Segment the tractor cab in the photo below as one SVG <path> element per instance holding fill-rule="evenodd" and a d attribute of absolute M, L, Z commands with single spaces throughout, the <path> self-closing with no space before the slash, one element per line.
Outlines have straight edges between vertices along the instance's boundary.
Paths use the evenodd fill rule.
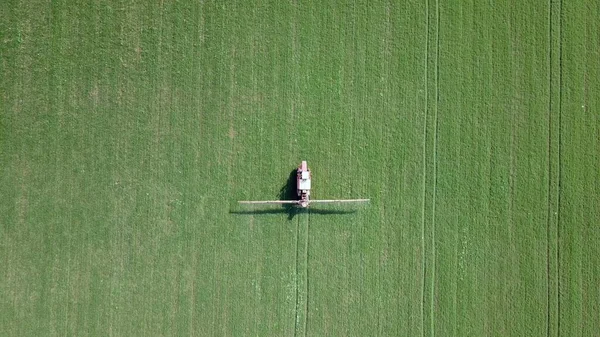
<path fill-rule="evenodd" d="M 305 207 L 308 205 L 310 193 L 311 185 L 311 173 L 307 165 L 307 161 L 302 161 L 301 165 L 298 167 L 297 174 L 297 193 L 300 198 L 301 202 L 301 206 Z"/>

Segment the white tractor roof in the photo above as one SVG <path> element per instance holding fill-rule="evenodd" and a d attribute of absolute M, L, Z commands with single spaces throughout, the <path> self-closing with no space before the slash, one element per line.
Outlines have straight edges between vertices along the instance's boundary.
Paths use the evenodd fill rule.
<path fill-rule="evenodd" d="M 311 188 L 311 180 L 309 179 L 301 179 L 299 182 L 299 186 L 297 187 L 301 190 L 310 190 Z"/>
<path fill-rule="evenodd" d="M 310 190 L 311 186 L 311 181 L 310 172 L 308 171 L 302 171 L 301 174 L 301 179 L 299 180 L 299 184 L 298 188 L 301 190 Z"/>

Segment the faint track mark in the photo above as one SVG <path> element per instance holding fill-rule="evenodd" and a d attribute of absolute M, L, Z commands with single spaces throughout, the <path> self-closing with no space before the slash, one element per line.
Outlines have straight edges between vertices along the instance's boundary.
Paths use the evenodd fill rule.
<path fill-rule="evenodd" d="M 548 36 L 549 44 L 549 67 L 548 134 L 548 155 L 547 226 L 547 323 L 546 336 L 560 336 L 560 233 L 561 171 L 561 147 L 562 139 L 561 135 L 562 117 L 563 68 L 562 63 L 562 0 L 558 1 L 549 0 L 549 16 L 548 20 L 549 28 Z M 553 313 L 556 321 L 556 333 L 552 332 Z M 558 80 L 554 80 L 555 71 L 558 71 Z M 556 36 L 555 25 L 558 32 L 558 39 Z M 554 278 L 554 282 L 551 282 L 551 274 Z M 558 62 L 556 70 L 555 62 Z M 555 313 L 552 307 L 556 308 Z"/>
<path fill-rule="evenodd" d="M 561 216 L 560 212 L 561 194 L 561 186 L 562 184 L 561 179 L 562 175 L 561 168 L 561 156 L 562 148 L 561 150 L 562 138 L 562 111 L 563 75 L 562 43 L 563 39 L 563 11 L 562 9 L 563 1 L 559 0 L 559 93 L 558 100 L 559 98 L 558 119 L 558 137 L 557 170 L 558 168 L 557 177 L 558 180 L 557 185 L 556 226 L 556 239 L 557 247 L 556 245 L 557 276 L 556 274 L 557 282 L 557 289 L 556 293 L 557 299 L 557 336 L 560 336 L 560 255 L 560 224 Z"/>
<path fill-rule="evenodd" d="M 388 259 L 387 244 L 387 239 L 380 239 L 384 246 L 379 252 L 379 257 L 377 267 L 377 291 L 380 296 L 378 296 L 377 311 L 377 336 L 382 336 L 383 322 L 384 318 L 381 314 L 384 312 L 381 294 L 384 292 L 382 286 L 382 274 Z M 391 70 L 391 66 L 389 61 L 392 57 L 393 32 L 392 31 L 392 15 L 391 11 L 392 1 L 390 0 L 386 3 L 385 24 L 385 41 L 382 54 L 382 69 L 389 74 Z M 381 125 L 380 133 L 382 146 L 385 143 L 385 149 L 390 149 L 389 136 L 388 127 Z M 384 86 L 385 94 L 383 105 L 389 105 L 390 81 L 386 79 Z M 383 177 L 382 181 L 387 181 L 387 173 L 389 170 L 387 161 L 384 159 L 381 166 L 382 172 L 381 177 Z M 380 203 L 379 210 L 381 224 L 385 224 L 385 203 Z M 384 158 L 390 158 L 389 153 Z"/>
<path fill-rule="evenodd" d="M 305 217 L 298 215 L 296 235 L 296 265 L 295 269 L 296 275 L 296 292 L 295 311 L 294 336 L 307 336 L 308 316 L 308 261 L 309 233 L 310 212 L 307 212 L 305 219 L 302 224 L 300 219 Z M 303 245 L 300 244 L 301 234 L 301 230 L 304 225 L 304 241 Z"/>
<path fill-rule="evenodd" d="M 434 122 L 433 163 L 433 178 L 432 205 L 432 227 L 431 234 L 432 256 L 432 265 L 431 290 L 431 336 L 435 335 L 434 319 L 435 299 L 434 293 L 435 287 L 435 270 L 436 266 L 435 261 L 435 239 L 436 205 L 437 183 L 437 164 L 438 166 L 437 158 L 438 130 L 438 118 L 439 96 L 439 60 L 440 44 L 439 40 L 440 20 L 439 0 L 436 0 L 436 6 L 435 10 L 436 14 L 436 48 L 435 71 L 435 89 L 436 87 L 435 96 L 436 103 L 434 111 Z"/>
<path fill-rule="evenodd" d="M 426 336 L 426 327 L 429 326 L 431 336 L 435 335 L 434 317 L 435 307 L 435 222 L 437 179 L 438 108 L 439 104 L 439 55 L 440 45 L 439 38 L 440 16 L 439 2 L 435 0 L 435 11 L 432 16 L 429 1 L 426 2 L 426 25 L 427 29 L 426 40 L 426 82 L 425 97 L 426 105 L 425 122 L 423 130 L 423 176 L 422 240 L 421 244 L 423 252 L 422 288 L 423 287 L 421 312 L 422 320 L 422 335 Z M 427 207 L 430 207 L 431 213 L 429 220 L 425 220 Z M 429 89 L 432 79 L 435 84 L 435 90 L 432 94 Z M 425 306 L 429 306 L 429 318 L 425 314 Z M 431 142 L 431 152 L 428 154 L 428 146 Z M 430 253 L 426 255 L 426 249 L 429 245 Z M 434 42 L 435 52 L 430 44 Z M 433 70 L 429 65 L 433 61 Z M 428 233 L 430 240 L 425 240 Z M 432 190 L 428 193 L 428 185 Z M 428 274 L 430 281 L 427 285 Z M 432 61 L 432 52 L 435 56 Z M 429 204 L 427 199 L 431 200 Z"/>
<path fill-rule="evenodd" d="M 308 321 L 309 299 L 308 287 L 309 285 L 309 275 L 308 258 L 309 252 L 308 254 L 309 244 L 309 232 L 310 216 L 310 212 L 308 212 L 307 215 L 306 227 L 305 248 L 304 253 L 305 251 L 304 261 L 305 269 L 304 273 L 305 277 L 305 283 L 304 281 L 305 286 L 304 291 L 305 296 L 304 317 L 304 336 L 308 335 L 307 334 Z"/>
<path fill-rule="evenodd" d="M 425 231 L 426 221 L 425 221 L 427 194 L 426 190 L 427 182 L 427 135 L 429 100 L 429 72 L 428 67 L 429 59 L 429 29 L 430 25 L 429 10 L 429 0 L 425 1 L 426 29 L 425 46 L 426 44 L 425 69 L 425 113 L 423 125 L 423 151 L 422 155 L 423 165 L 423 182 L 422 191 L 423 195 L 422 202 L 422 218 L 421 239 L 422 261 L 422 298 L 421 309 L 422 331 L 422 335 L 425 336 L 425 327 L 426 323 L 425 314 L 426 292 L 425 293 L 426 283 L 426 260 Z"/>
<path fill-rule="evenodd" d="M 546 336 L 550 337 L 551 333 L 551 298 L 552 294 L 551 289 L 552 286 L 550 280 L 551 268 L 551 228 L 552 208 L 551 204 L 552 178 L 552 144 L 551 140 L 552 136 L 552 93 L 553 95 L 552 63 L 553 44 L 552 37 L 552 22 L 553 24 L 552 15 L 553 9 L 552 0 L 548 0 L 548 5 L 548 82 L 549 80 L 548 87 L 549 92 L 548 103 L 548 137 L 547 141 L 548 161 L 548 176 L 547 203 L 546 244 L 547 252 L 546 260 L 547 264 L 546 267 L 547 277 L 546 281 L 547 291 L 547 306 L 546 329 Z"/>
<path fill-rule="evenodd" d="M 295 271 L 295 306 L 294 329 L 294 336 L 297 336 L 298 325 L 299 319 L 298 312 L 299 314 L 299 284 L 298 280 L 299 276 L 298 268 L 299 266 L 298 262 L 299 256 L 299 234 L 300 222 L 299 217 L 297 217 L 296 226 L 296 248 Z"/>

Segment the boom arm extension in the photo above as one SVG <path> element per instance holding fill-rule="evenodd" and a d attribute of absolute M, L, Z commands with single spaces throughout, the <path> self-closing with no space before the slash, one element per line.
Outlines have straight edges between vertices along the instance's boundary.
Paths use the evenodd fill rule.
<path fill-rule="evenodd" d="M 371 200 L 369 199 L 341 199 L 337 200 L 334 199 L 330 200 L 310 200 L 310 203 L 339 203 L 358 202 L 368 202 Z"/>
<path fill-rule="evenodd" d="M 268 200 L 264 201 L 237 201 L 241 204 L 297 204 L 300 202 L 297 200 Z"/>

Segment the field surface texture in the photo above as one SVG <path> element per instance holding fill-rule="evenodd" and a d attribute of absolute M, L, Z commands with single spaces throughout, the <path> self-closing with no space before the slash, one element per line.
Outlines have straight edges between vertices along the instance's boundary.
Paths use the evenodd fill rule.
<path fill-rule="evenodd" d="M 6 1 L 0 10 L 0 336 L 598 336 L 600 324 L 600 2 L 596 1 L 278 1 Z M 236 200 L 288 198 L 295 192 L 289 176 L 302 159 L 313 169 L 313 198 L 372 198 L 368 205 L 334 205 L 303 211 L 280 207 L 240 207 Z"/>

